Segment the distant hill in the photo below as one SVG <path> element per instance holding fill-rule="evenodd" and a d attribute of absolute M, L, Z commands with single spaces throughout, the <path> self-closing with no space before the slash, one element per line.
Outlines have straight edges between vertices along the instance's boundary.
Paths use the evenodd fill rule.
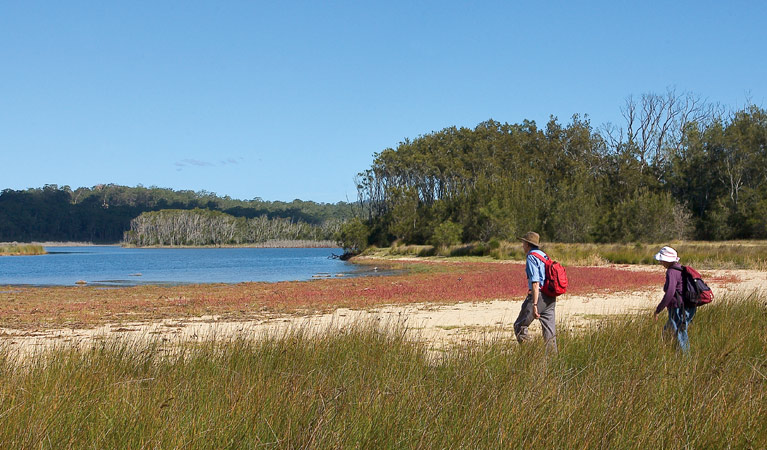
<path fill-rule="evenodd" d="M 121 241 L 125 232 L 130 229 L 131 220 L 146 212 L 170 209 L 181 210 L 199 209 L 217 211 L 239 218 L 251 219 L 265 216 L 269 219 L 284 219 L 319 226 L 329 221 L 342 222 L 352 217 L 354 213 L 352 204 L 341 202 L 333 204 L 298 200 L 290 202 L 254 200 L 239 200 L 205 191 L 176 190 L 156 187 L 132 187 L 109 184 L 88 187 L 81 187 L 73 190 L 68 186 L 47 185 L 43 187 L 24 190 L 5 189 L 0 194 L 0 242 L 63 241 L 81 241 L 99 243 L 116 243 Z"/>

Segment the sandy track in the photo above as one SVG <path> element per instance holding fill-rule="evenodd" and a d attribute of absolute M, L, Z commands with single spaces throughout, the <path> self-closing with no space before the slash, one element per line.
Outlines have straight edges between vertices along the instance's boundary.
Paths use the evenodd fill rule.
<path fill-rule="evenodd" d="M 0 328 L 0 345 L 4 345 L 12 353 L 24 358 L 46 348 L 71 345 L 84 345 L 117 336 L 131 340 L 143 341 L 157 339 L 170 345 L 180 342 L 212 339 L 229 339 L 237 337 L 256 337 L 299 329 L 317 332 L 341 328 L 367 321 L 406 325 L 413 338 L 426 340 L 435 349 L 479 340 L 489 337 L 513 337 L 512 324 L 519 311 L 522 298 L 479 302 L 448 304 L 432 304 L 388 305 L 362 310 L 339 309 L 327 314 L 296 315 L 278 315 L 266 313 L 248 321 L 226 321 L 214 316 L 131 323 L 111 324 L 89 329 L 51 329 L 31 331 Z M 645 313 L 649 316 L 662 296 L 662 285 L 645 291 L 571 296 L 566 294 L 558 299 L 556 309 L 558 326 L 572 328 L 584 327 L 591 321 L 611 315 Z M 748 270 L 725 270 L 705 273 L 725 278 L 736 277 L 739 282 L 720 285 L 711 283 L 718 300 L 735 291 L 748 292 L 767 288 L 767 272 Z M 540 326 L 536 320 L 531 327 L 533 335 L 539 335 Z M 637 270 L 662 270 L 657 267 L 638 267 Z"/>

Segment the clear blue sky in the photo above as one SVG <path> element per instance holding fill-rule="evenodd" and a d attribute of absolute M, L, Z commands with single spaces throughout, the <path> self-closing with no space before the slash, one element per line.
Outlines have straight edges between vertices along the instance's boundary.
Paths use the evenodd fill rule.
<path fill-rule="evenodd" d="M 530 118 L 543 126 L 551 114 L 566 123 L 574 113 L 588 113 L 594 126 L 620 121 L 620 108 L 627 96 L 667 90 L 689 91 L 734 109 L 749 101 L 767 106 L 767 1 L 588 2 L 328 1 L 300 2 L 211 1 L 0 1 L 0 188 L 22 189 L 52 184 L 75 187 L 109 183 L 210 191 L 240 199 L 339 201 L 356 199 L 353 175 L 370 167 L 374 153 L 413 137 L 454 125 L 470 127 L 490 118 L 514 124 Z"/>

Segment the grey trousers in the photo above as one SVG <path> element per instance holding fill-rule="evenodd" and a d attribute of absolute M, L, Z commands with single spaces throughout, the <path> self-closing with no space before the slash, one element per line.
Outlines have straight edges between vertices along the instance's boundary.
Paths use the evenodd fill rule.
<path fill-rule="evenodd" d="M 538 309 L 544 342 L 547 344 L 547 349 L 552 349 L 555 353 L 557 350 L 555 324 L 555 313 L 556 299 L 545 295 L 539 292 Z M 519 315 L 514 324 L 514 329 L 517 340 L 522 343 L 530 339 L 528 332 L 528 328 L 535 318 L 533 311 L 532 294 L 528 294 L 525 300 L 523 301 Z"/>

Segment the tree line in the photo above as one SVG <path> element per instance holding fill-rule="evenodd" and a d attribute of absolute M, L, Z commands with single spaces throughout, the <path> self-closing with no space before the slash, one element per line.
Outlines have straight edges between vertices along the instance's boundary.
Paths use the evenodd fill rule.
<path fill-rule="evenodd" d="M 193 210 L 165 210 L 143 213 L 131 221 L 130 230 L 125 232 L 124 243 L 137 246 L 178 246 L 237 245 L 263 243 L 270 241 L 293 241 L 297 240 L 320 241 L 333 240 L 342 223 L 339 219 L 329 219 L 321 224 L 315 225 L 289 218 L 270 218 L 266 215 L 253 218 L 237 217 L 219 211 L 195 209 Z"/>
<path fill-rule="evenodd" d="M 622 111 L 624 124 L 607 124 L 595 129 L 586 116 L 574 115 L 569 123 L 562 124 L 553 116 L 542 129 L 533 121 L 511 124 L 488 120 L 471 129 L 451 127 L 401 142 L 398 146 L 376 153 L 371 168 L 357 176 L 359 206 L 364 209 L 363 219 L 350 221 L 343 229 L 349 248 L 372 244 L 384 246 L 397 242 L 412 244 L 441 244 L 511 238 L 529 230 L 537 230 L 546 240 L 564 242 L 659 242 L 687 238 L 711 240 L 767 238 L 767 111 L 752 104 L 730 113 L 693 95 L 669 91 L 664 94 L 649 94 L 627 99 Z"/>
<path fill-rule="evenodd" d="M 73 189 L 68 186 L 47 185 L 43 187 L 20 190 L 5 189 L 0 194 L 0 242 L 63 241 L 83 241 L 101 243 L 116 243 L 122 240 L 125 232 L 130 229 L 131 220 L 146 212 L 168 209 L 207 209 L 224 213 L 237 218 L 286 219 L 295 223 L 319 226 L 329 221 L 343 221 L 352 216 L 352 205 L 342 202 L 331 204 L 297 200 L 291 202 L 267 201 L 257 198 L 250 200 L 238 200 L 205 191 L 176 190 L 154 187 L 130 187 L 111 184 Z"/>

